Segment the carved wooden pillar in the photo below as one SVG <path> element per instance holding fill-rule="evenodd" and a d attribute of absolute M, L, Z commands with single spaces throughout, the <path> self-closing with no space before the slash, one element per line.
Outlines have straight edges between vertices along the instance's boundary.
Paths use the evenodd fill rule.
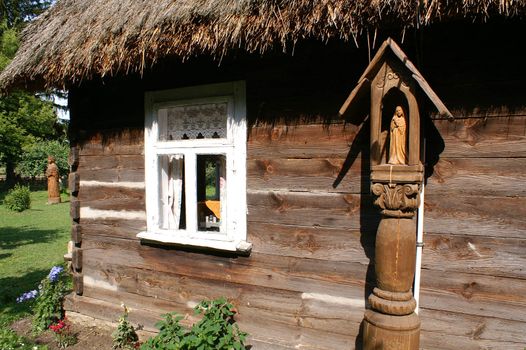
<path fill-rule="evenodd" d="M 370 309 L 365 311 L 363 341 L 365 350 L 416 350 L 419 346 L 420 320 L 414 312 L 416 304 L 411 291 L 414 276 L 416 252 L 416 222 L 415 213 L 418 207 L 420 189 L 423 182 L 423 169 L 421 153 L 421 110 L 417 96 L 427 96 L 437 109 L 440 115 L 445 116 L 451 120 L 453 116 L 401 49 L 393 40 L 387 39 L 378 50 L 340 110 L 340 116 L 346 114 L 353 103 L 365 96 L 370 96 L 370 112 L 369 117 L 371 129 L 370 144 L 372 193 L 377 197 L 375 203 L 381 210 L 381 218 L 376 236 L 375 265 L 377 284 L 369 298 Z M 394 129 L 397 130 L 396 139 L 399 143 L 401 133 L 406 139 L 406 144 L 399 149 L 391 162 L 389 153 L 394 152 L 388 145 Z M 407 148 L 407 157 L 401 156 Z M 400 123 L 399 117 L 403 117 L 404 123 Z M 391 120 L 393 126 L 387 126 Z M 405 127 L 399 127 L 405 123 Z"/>
<path fill-rule="evenodd" d="M 376 196 L 375 205 L 381 209 L 381 218 L 377 233 L 375 251 L 375 268 L 377 284 L 369 298 L 370 309 L 365 311 L 364 320 L 364 350 L 391 349 L 419 349 L 420 322 L 419 317 L 414 313 L 416 302 L 411 291 L 414 276 L 416 249 L 416 226 L 415 213 L 418 207 L 420 186 L 423 173 L 423 166 L 393 165 L 373 166 L 372 177 L 372 192 Z"/>

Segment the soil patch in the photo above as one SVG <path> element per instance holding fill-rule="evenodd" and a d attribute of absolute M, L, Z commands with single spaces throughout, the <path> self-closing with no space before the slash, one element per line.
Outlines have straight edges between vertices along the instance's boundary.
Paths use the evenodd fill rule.
<path fill-rule="evenodd" d="M 108 329 L 94 325 L 87 325 L 83 323 L 70 322 L 72 333 L 76 335 L 78 340 L 76 344 L 67 348 L 67 349 L 86 350 L 100 350 L 111 349 L 112 345 L 112 339 L 111 334 L 114 329 Z M 23 336 L 37 344 L 42 345 L 47 345 L 50 350 L 58 350 L 54 337 L 51 331 L 47 331 L 36 337 L 31 334 L 31 321 L 29 317 L 15 322 L 11 327 L 18 335 Z"/>

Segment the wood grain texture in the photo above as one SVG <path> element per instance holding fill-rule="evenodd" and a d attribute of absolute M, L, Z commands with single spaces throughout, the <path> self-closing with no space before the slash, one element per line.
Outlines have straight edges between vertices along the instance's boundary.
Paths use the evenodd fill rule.
<path fill-rule="evenodd" d="M 254 190 L 264 190 L 315 191 L 352 193 L 369 192 L 368 173 L 362 174 L 361 165 L 361 161 L 354 162 L 350 168 L 344 170 L 345 158 L 279 159 L 266 158 L 268 159 L 249 160 L 247 163 L 247 188 Z M 341 175 L 343 177 L 341 181 L 337 181 Z"/>
<path fill-rule="evenodd" d="M 243 257 L 231 258 L 183 251 L 179 250 L 142 245 L 138 242 L 98 236 L 96 241 L 89 239 L 86 234 L 83 239 L 83 247 L 84 251 L 83 262 L 85 267 L 92 266 L 101 262 L 123 265 L 131 265 L 137 268 L 154 270 L 161 274 L 165 272 L 180 274 L 185 276 L 222 282 L 229 282 L 301 292 L 325 294 L 329 295 L 363 299 L 367 269 L 363 264 L 346 262 L 334 262 L 319 260 L 259 254 L 253 254 L 249 257 Z"/>
<path fill-rule="evenodd" d="M 291 256 L 300 258 L 317 259 L 332 261 L 338 261 L 357 262 L 366 265 L 370 263 L 370 259 L 366 254 L 365 248 L 370 252 L 374 251 L 375 234 L 362 234 L 356 230 L 351 230 L 304 226 L 288 226 L 276 224 L 256 223 L 249 225 L 248 232 L 248 239 L 253 245 L 253 252 L 271 255 L 286 256 Z"/>
<path fill-rule="evenodd" d="M 424 238 L 425 244 L 422 265 L 425 269 L 430 269 L 451 272 L 459 272 L 471 274 L 526 279 L 526 239 L 516 238 L 487 237 L 468 234 L 464 235 L 425 233 Z"/>
<path fill-rule="evenodd" d="M 462 344 L 462 349 L 482 349 L 486 348 L 501 349 L 510 349 L 523 350 L 526 339 L 526 334 L 524 331 L 524 323 L 500 318 L 477 316 L 470 315 L 460 312 L 455 312 L 439 311 L 427 309 L 421 309 L 419 315 L 422 321 L 422 331 L 421 344 L 424 349 L 453 349 Z M 444 337 L 445 333 L 449 337 Z"/>
<path fill-rule="evenodd" d="M 79 224 L 74 223 L 71 227 L 71 239 L 76 246 L 80 245 L 82 241 L 82 235 Z"/>
<path fill-rule="evenodd" d="M 248 145 L 248 159 L 275 158 L 346 158 L 349 148 L 359 131 L 361 127 L 350 124 L 341 123 L 329 124 L 312 123 L 291 125 L 281 124 L 263 124 L 258 126 L 254 126 L 249 130 Z"/>
<path fill-rule="evenodd" d="M 154 271 L 131 268 L 124 266 L 106 264 L 85 271 L 86 280 L 84 296 L 98 297 L 100 288 L 96 288 L 94 284 L 106 286 L 105 291 L 118 294 L 122 292 L 138 294 L 142 298 L 151 297 L 161 302 L 172 303 L 174 309 L 183 314 L 192 314 L 192 307 L 204 299 L 213 298 L 224 296 L 233 302 L 241 315 L 257 315 L 266 314 L 273 317 L 276 322 L 291 326 L 302 325 L 303 327 L 346 334 L 340 324 L 350 322 L 355 324 L 355 335 L 362 316 L 362 308 L 358 305 L 353 305 L 334 302 L 328 297 L 324 300 L 316 299 L 297 292 L 269 288 L 261 286 L 257 287 L 245 286 L 235 283 L 226 282 L 219 284 L 215 282 L 170 273 L 166 273 L 161 276 L 154 275 Z M 331 317 L 324 317 L 324 313 L 330 313 Z"/>
<path fill-rule="evenodd" d="M 526 196 L 526 174 L 524 170 L 526 167 L 526 149 L 525 152 L 525 158 L 441 158 L 434 167 L 432 176 L 427 179 L 426 188 L 426 192 L 432 194 L 449 194 L 457 196 L 473 195 L 480 196 L 494 196 L 507 197 L 518 196 L 522 197 Z"/>
<path fill-rule="evenodd" d="M 515 116 L 504 116 L 506 115 L 483 118 L 472 118 L 458 119 L 453 122 L 449 122 L 444 120 L 435 120 L 434 123 L 442 138 L 445 144 L 445 148 L 441 156 L 449 158 L 479 158 L 483 157 L 502 158 L 526 157 L 526 145 L 524 141 L 526 140 L 526 119 L 523 115 Z"/>

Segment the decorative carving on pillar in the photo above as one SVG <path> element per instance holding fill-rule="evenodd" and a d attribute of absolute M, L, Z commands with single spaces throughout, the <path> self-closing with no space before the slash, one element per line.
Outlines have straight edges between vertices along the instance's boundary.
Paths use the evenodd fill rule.
<path fill-rule="evenodd" d="M 417 184 L 374 183 L 371 187 L 372 193 L 377 197 L 374 203 L 376 205 L 382 209 L 382 215 L 393 217 L 413 217 L 419 205 L 419 199 L 418 194 L 421 187 Z"/>

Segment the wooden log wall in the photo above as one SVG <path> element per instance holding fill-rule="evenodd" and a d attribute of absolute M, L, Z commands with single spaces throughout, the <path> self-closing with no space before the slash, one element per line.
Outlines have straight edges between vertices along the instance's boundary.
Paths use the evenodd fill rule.
<path fill-rule="evenodd" d="M 68 298 L 68 309 L 99 318 L 117 321 L 122 301 L 130 308 L 130 319 L 150 330 L 163 312 L 175 311 L 192 316 L 192 307 L 203 298 L 228 297 L 238 307 L 240 328 L 250 333 L 254 349 L 351 349 L 360 346 L 360 325 L 374 272 L 374 236 L 380 213 L 373 206 L 369 188 L 368 122 L 351 124 L 333 117 L 361 72 L 355 68 L 367 66 L 361 62 L 341 73 L 352 55 L 330 55 L 332 66 L 323 65 L 328 55 L 318 57 L 321 69 L 306 71 L 314 59 L 297 51 L 301 65 L 294 60 L 276 65 L 276 59 L 238 66 L 225 61 L 221 68 L 196 63 L 198 68 L 175 72 L 181 85 L 205 84 L 211 76 L 218 80 L 247 79 L 249 120 L 248 159 L 248 238 L 254 249 L 248 257 L 179 248 L 141 244 L 135 235 L 145 228 L 143 121 L 143 91 L 168 87 L 146 74 L 143 81 L 73 90 L 73 124 L 81 136 L 78 167 L 73 181 L 78 181 L 78 224 L 71 229 L 74 242 L 81 245 L 83 294 Z M 459 110 L 462 104 L 453 113 L 460 117 L 453 122 L 435 119 L 426 124 L 429 163 L 425 202 L 425 241 L 420 302 L 422 325 L 421 346 L 426 349 L 523 349 L 526 342 L 526 254 L 526 187 L 526 109 L 504 108 Z M 447 85 L 437 80 L 448 104 Z M 198 70 L 200 79 L 188 78 Z"/>

